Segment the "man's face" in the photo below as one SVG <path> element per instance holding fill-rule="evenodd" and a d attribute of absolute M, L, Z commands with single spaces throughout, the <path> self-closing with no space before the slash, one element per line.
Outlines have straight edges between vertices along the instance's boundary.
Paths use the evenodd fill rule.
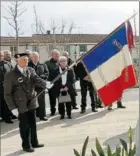
<path fill-rule="evenodd" d="M 7 61 L 11 61 L 11 53 L 7 52 L 4 54 L 4 59 Z"/>
<path fill-rule="evenodd" d="M 52 55 L 53 60 L 58 61 L 59 57 L 59 53 L 55 52 L 53 52 Z"/>
<path fill-rule="evenodd" d="M 4 53 L 0 52 L 0 61 L 3 61 L 4 59 Z"/>
<path fill-rule="evenodd" d="M 20 67 L 25 68 L 29 65 L 28 64 L 29 60 L 27 56 L 23 56 L 17 59 L 17 63 Z"/>
<path fill-rule="evenodd" d="M 37 55 L 35 55 L 31 57 L 32 62 L 37 63 L 39 62 L 39 56 Z"/>

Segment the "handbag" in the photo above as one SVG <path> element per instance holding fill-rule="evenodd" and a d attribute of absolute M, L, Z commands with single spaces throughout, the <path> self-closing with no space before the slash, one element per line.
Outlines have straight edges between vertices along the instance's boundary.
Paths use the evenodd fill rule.
<path fill-rule="evenodd" d="M 61 92 L 58 98 L 58 102 L 60 103 L 64 103 L 71 102 L 71 98 L 69 94 L 65 95 L 61 95 L 63 94 Z"/>

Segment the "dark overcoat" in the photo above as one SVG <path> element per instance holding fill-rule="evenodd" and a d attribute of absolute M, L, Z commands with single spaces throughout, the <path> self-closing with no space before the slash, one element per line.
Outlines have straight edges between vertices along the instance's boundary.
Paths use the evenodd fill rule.
<path fill-rule="evenodd" d="M 74 73 L 72 69 L 70 69 L 69 71 L 68 69 L 67 77 L 67 81 L 65 87 L 69 88 L 68 89 L 68 93 L 71 95 L 69 96 L 75 96 L 77 95 L 76 90 L 74 86 L 75 81 L 75 77 Z M 60 93 L 60 89 L 65 86 L 62 86 L 62 79 L 60 78 L 59 80 L 55 82 L 53 87 L 52 89 L 54 92 L 54 96 L 55 94 L 57 98 L 58 97 Z M 51 81 L 55 78 L 60 74 L 59 68 L 53 70 L 51 70 L 50 75 L 50 79 Z"/>
<path fill-rule="evenodd" d="M 50 60 L 43 62 L 46 64 L 50 74 L 51 71 L 53 70 L 57 68 L 58 68 L 58 62 L 53 60 L 52 57 Z M 48 82 L 49 81 L 51 81 L 51 78 L 49 73 Z"/>
<path fill-rule="evenodd" d="M 44 63 L 40 63 L 38 62 L 36 66 L 32 61 L 29 61 L 28 66 L 28 67 L 32 67 L 36 72 L 39 77 L 45 80 L 47 80 L 49 75 L 49 72 L 46 64 Z"/>
<path fill-rule="evenodd" d="M 38 76 L 35 71 L 35 70 L 29 67 L 27 67 L 27 71 L 26 76 L 22 74 L 19 70 L 17 66 L 14 68 L 9 72 L 5 75 L 4 84 L 4 93 L 5 99 L 10 110 L 16 109 L 17 108 L 20 114 L 28 111 L 29 110 L 35 109 L 38 107 L 37 98 L 33 99 L 36 95 L 35 88 L 35 86 L 38 86 L 45 89 L 46 87 L 46 81 L 45 81 Z"/>
<path fill-rule="evenodd" d="M 12 67 L 7 61 L 0 61 L 0 84 L 3 85 L 4 77 L 4 76 L 6 73 L 11 71 Z"/>

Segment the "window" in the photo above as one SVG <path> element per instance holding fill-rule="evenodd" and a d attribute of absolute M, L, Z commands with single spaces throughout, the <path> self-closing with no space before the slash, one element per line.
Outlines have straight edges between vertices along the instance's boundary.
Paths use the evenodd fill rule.
<path fill-rule="evenodd" d="M 79 45 L 80 49 L 80 52 L 87 52 L 87 45 Z"/>
<path fill-rule="evenodd" d="M 39 46 L 32 46 L 32 51 L 40 52 L 39 51 Z"/>
<path fill-rule="evenodd" d="M 67 46 L 66 49 L 67 53 L 68 51 L 70 55 L 70 46 Z"/>
<path fill-rule="evenodd" d="M 62 46 L 56 46 L 56 49 L 58 49 L 58 51 L 63 52 L 64 51 L 64 47 Z"/>
<path fill-rule="evenodd" d="M 12 47 L 11 45 L 10 50 L 13 57 L 17 51 L 17 47 L 13 46 Z"/>
<path fill-rule="evenodd" d="M 135 58 L 134 57 L 133 61 L 136 65 L 137 62 L 137 59 Z"/>

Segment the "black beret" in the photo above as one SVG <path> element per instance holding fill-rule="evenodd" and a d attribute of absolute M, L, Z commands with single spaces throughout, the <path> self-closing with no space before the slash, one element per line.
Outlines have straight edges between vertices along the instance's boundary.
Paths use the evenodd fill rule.
<path fill-rule="evenodd" d="M 25 56 L 29 57 L 29 54 L 27 53 L 17 53 L 19 54 L 15 54 L 15 58 L 19 58 L 23 56 Z"/>

